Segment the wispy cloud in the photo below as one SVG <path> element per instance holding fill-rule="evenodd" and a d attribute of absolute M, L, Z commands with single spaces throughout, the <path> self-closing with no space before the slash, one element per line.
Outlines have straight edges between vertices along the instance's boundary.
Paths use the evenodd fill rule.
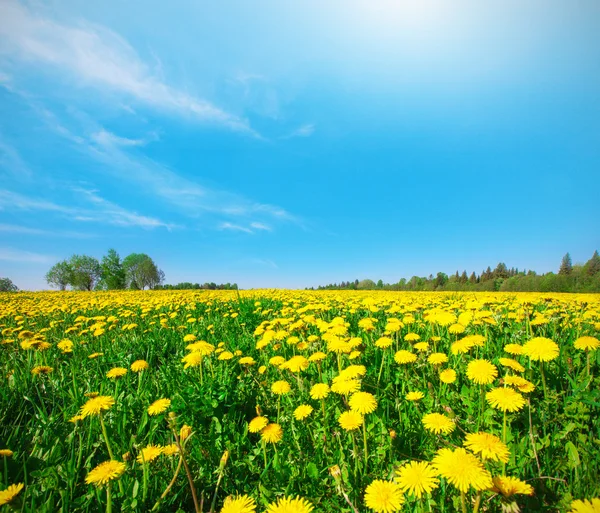
<path fill-rule="evenodd" d="M 4 170 L 12 175 L 24 175 L 28 177 L 32 174 L 29 168 L 22 159 L 20 155 L 14 147 L 10 145 L 0 137 L 0 171 Z"/>
<path fill-rule="evenodd" d="M 156 133 L 152 133 L 148 138 L 140 139 L 132 139 L 118 136 L 113 133 L 103 129 L 90 135 L 92 141 L 102 146 L 120 146 L 127 147 L 144 146 L 150 142 L 155 141 L 159 138 Z"/>
<path fill-rule="evenodd" d="M 82 239 L 93 238 L 93 234 L 81 232 L 53 230 L 46 230 L 18 225 L 6 224 L 0 224 L 0 232 L 5 233 L 11 233 L 23 235 L 48 236 L 55 237 L 78 238 Z"/>
<path fill-rule="evenodd" d="M 258 230 L 268 231 L 272 231 L 272 228 L 269 226 L 263 223 L 257 222 L 253 222 L 250 224 L 251 228 Z"/>
<path fill-rule="evenodd" d="M 50 263 L 56 259 L 52 256 L 5 247 L 4 248 L 0 247 L 0 261 L 19 262 L 46 264 Z"/>
<path fill-rule="evenodd" d="M 298 137 L 309 137 L 315 132 L 316 128 L 314 124 L 304 124 L 296 129 L 288 135 L 282 137 L 282 139 L 286 139 Z"/>
<path fill-rule="evenodd" d="M 274 269 L 278 269 L 279 268 L 277 264 L 272 260 L 268 259 L 263 259 L 255 258 L 248 261 L 252 264 L 263 266 L 266 266 Z"/>
<path fill-rule="evenodd" d="M 112 31 L 102 26 L 87 24 L 72 26 L 44 17 L 14 0 L 0 1 L 0 41 L 4 49 L 12 54 L 12 58 L 21 57 L 24 62 L 36 61 L 65 71 L 86 84 L 124 94 L 149 106 L 190 116 L 203 121 L 215 123 L 233 130 L 259 136 L 249 125 L 247 121 L 217 107 L 208 101 L 193 96 L 166 83 L 159 74 L 153 73 L 127 41 Z"/>
<path fill-rule="evenodd" d="M 227 230 L 243 232 L 251 234 L 254 232 L 249 228 L 238 225 L 228 222 L 224 222 L 219 225 L 219 229 L 222 230 Z"/>
<path fill-rule="evenodd" d="M 79 188 L 73 188 L 71 190 L 80 196 L 84 196 L 88 204 L 95 205 L 95 209 L 61 205 L 48 200 L 28 197 L 6 190 L 0 190 L 0 210 L 9 208 L 27 211 L 38 211 L 53 212 L 67 216 L 71 219 L 82 222 L 95 222 L 103 224 L 108 224 L 126 227 L 140 227 L 148 229 L 162 227 L 169 229 L 175 228 L 176 225 L 167 223 L 155 218 L 141 215 L 127 210 L 97 195 L 96 191 Z"/>

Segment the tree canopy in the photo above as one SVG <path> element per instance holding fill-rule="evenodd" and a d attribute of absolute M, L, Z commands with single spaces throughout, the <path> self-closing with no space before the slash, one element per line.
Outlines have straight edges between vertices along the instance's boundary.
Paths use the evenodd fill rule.
<path fill-rule="evenodd" d="M 18 287 L 8 278 L 0 278 L 0 292 L 14 292 L 18 291 Z"/>

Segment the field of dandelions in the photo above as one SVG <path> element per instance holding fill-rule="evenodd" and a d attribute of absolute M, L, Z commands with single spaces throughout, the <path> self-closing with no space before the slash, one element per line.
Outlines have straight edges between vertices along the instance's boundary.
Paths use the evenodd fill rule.
<path fill-rule="evenodd" d="M 0 510 L 31 512 L 95 512 L 104 511 L 245 513 L 374 512 L 600 512 L 600 341 L 600 296 L 589 295 L 262 291 L 230 292 L 193 291 L 0 293 Z"/>

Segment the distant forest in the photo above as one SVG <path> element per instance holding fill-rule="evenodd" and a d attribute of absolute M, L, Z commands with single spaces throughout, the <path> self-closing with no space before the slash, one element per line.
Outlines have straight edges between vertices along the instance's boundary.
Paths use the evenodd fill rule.
<path fill-rule="evenodd" d="M 469 275 L 466 270 L 449 275 L 442 272 L 426 277 L 413 276 L 409 279 L 402 278 L 396 283 L 384 283 L 381 279 L 376 282 L 370 279 L 357 280 L 331 284 L 317 287 L 317 290 L 382 290 L 405 291 L 504 291 L 515 292 L 519 291 L 544 292 L 600 292 L 600 256 L 596 250 L 592 257 L 584 264 L 573 265 L 569 252 L 564 256 L 558 269 L 558 273 L 551 272 L 543 274 L 539 274 L 532 270 L 520 270 L 516 268 L 509 268 L 503 263 L 498 263 L 494 270 L 490 267 L 478 274 L 473 272 Z M 307 290 L 315 290 L 314 287 Z"/>

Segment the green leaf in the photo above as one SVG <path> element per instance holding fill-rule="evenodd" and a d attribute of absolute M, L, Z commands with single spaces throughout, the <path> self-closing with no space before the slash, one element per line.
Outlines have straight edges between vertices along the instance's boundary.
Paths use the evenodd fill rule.
<path fill-rule="evenodd" d="M 572 442 L 568 441 L 565 445 L 565 448 L 567 452 L 569 468 L 573 469 L 581 465 L 581 463 L 578 450 Z"/>
<path fill-rule="evenodd" d="M 138 494 L 139 488 L 139 480 L 136 479 L 133 486 L 132 498 L 136 498 Z"/>

